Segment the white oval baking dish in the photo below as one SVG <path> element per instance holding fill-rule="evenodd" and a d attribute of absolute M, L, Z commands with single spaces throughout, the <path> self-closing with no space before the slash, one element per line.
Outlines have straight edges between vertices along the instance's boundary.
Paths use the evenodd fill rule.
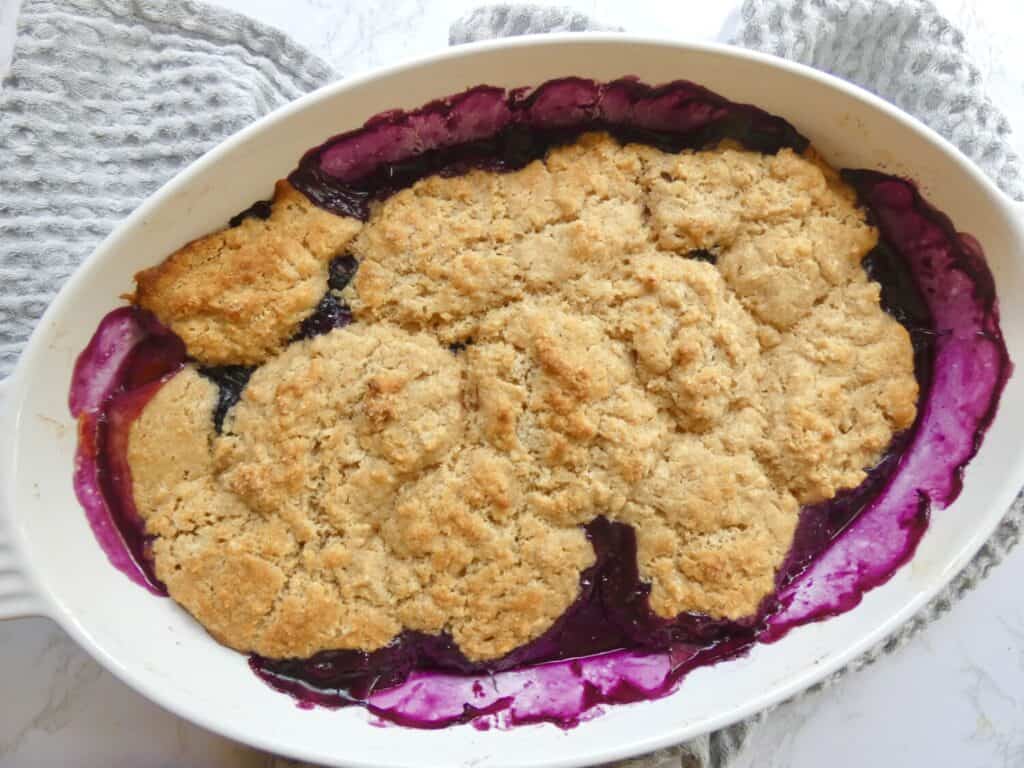
<path fill-rule="evenodd" d="M 277 111 L 220 145 L 168 183 L 122 223 L 75 273 L 46 312 L 2 392 L 0 403 L 0 523 L 0 617 L 36 614 L 53 618 L 114 675 L 155 701 L 192 722 L 257 747 L 324 764 L 343 766 L 588 766 L 676 743 L 743 718 L 822 679 L 895 629 L 952 578 L 986 540 L 1024 482 L 1024 454 L 1019 449 L 1019 427 L 1024 421 L 1024 379 L 1011 376 L 984 445 L 967 470 L 963 493 L 951 507 L 936 512 L 913 560 L 850 612 L 827 621 L 798 628 L 778 643 L 756 646 L 747 656 L 691 672 L 676 693 L 660 700 L 613 707 L 567 732 L 547 724 L 484 732 L 465 725 L 437 731 L 374 727 L 363 709 L 306 711 L 256 679 L 242 656 L 217 644 L 182 609 L 139 588 L 107 562 L 74 495 L 71 480 L 77 430 L 66 406 L 73 362 L 100 320 L 131 287 L 133 274 L 195 237 L 221 226 L 227 218 L 267 193 L 307 149 L 385 109 L 410 108 L 481 83 L 518 87 L 573 74 L 605 81 L 630 74 L 652 83 L 688 78 L 739 102 L 750 102 L 789 119 L 837 167 L 869 167 L 917 179 L 925 196 L 983 244 L 1001 296 L 1003 328 L 1011 359 L 1024 359 L 1024 303 L 1005 300 L 1024 292 L 1024 215 L 975 166 L 935 133 L 883 101 L 840 80 L 786 61 L 726 46 L 643 39 L 624 35 L 576 34 L 509 39 L 463 47 L 331 85 Z"/>

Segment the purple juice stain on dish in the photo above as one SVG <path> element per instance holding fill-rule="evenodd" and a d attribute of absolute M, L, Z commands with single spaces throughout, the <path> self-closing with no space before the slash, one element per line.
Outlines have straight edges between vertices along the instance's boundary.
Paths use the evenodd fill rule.
<path fill-rule="evenodd" d="M 144 525 L 134 506 L 127 455 L 127 443 L 131 424 L 164 381 L 180 369 L 185 359 L 184 343 L 147 312 L 127 307 L 114 310 L 104 318 L 89 344 L 75 361 L 69 398 L 69 408 L 78 421 L 78 444 L 74 474 L 75 491 L 97 540 L 112 564 L 132 580 L 156 594 L 165 595 L 166 591 L 153 572 Z"/>
<path fill-rule="evenodd" d="M 401 685 L 376 691 L 360 704 L 383 721 L 412 727 L 433 729 L 470 721 L 480 730 L 545 722 L 569 729 L 590 716 L 601 706 L 654 699 L 671 692 L 679 679 L 692 669 L 732 657 L 746 649 L 747 645 L 730 639 L 711 646 L 677 644 L 665 653 L 629 650 L 617 650 L 580 659 L 562 660 L 520 667 L 496 674 L 457 674 L 417 668 Z M 302 680 L 267 677 L 258 663 L 250 662 L 257 673 L 275 687 L 306 703 L 331 708 L 345 705 L 348 701 L 307 686 Z"/>
<path fill-rule="evenodd" d="M 897 436 L 862 485 L 803 510 L 789 555 L 777 574 L 776 593 L 765 600 L 757 614 L 742 621 L 722 621 L 687 613 L 668 621 L 652 614 L 638 569 L 633 528 L 598 517 L 585 527 L 597 555 L 596 564 L 581 575 L 579 597 L 547 633 L 496 661 L 474 665 L 449 637 L 406 632 L 378 652 L 329 651 L 304 660 L 249 657 L 252 670 L 271 686 L 294 697 L 302 707 L 361 705 L 382 720 L 427 729 L 468 722 L 481 729 L 543 721 L 569 728 L 609 704 L 657 698 L 672 693 L 689 670 L 743 654 L 753 643 L 775 641 L 795 626 L 849 610 L 870 589 L 885 582 L 910 557 L 926 527 L 931 507 L 945 508 L 959 493 L 963 467 L 976 452 L 1011 368 L 999 329 L 994 283 L 975 240 L 954 231 L 949 219 L 925 203 L 911 182 L 869 171 L 844 171 L 881 235 L 881 242 L 864 260 L 865 271 L 882 285 L 882 304 L 912 335 L 920 394 L 915 426 Z M 728 138 L 760 152 L 807 148 L 807 141 L 785 121 L 748 105 L 735 104 L 687 81 L 652 88 L 629 78 L 604 84 L 568 77 L 527 92 L 482 86 L 413 111 L 385 113 L 307 153 L 289 179 L 324 209 L 366 218 L 370 204 L 430 174 L 456 175 L 477 168 L 502 171 L 520 168 L 587 130 L 604 129 L 622 141 L 642 142 L 669 151 L 706 146 Z M 153 337 L 174 336 L 135 310 L 116 310 L 104 321 L 76 368 L 71 404 L 84 424 L 94 412 L 114 427 L 102 435 L 91 425 L 82 432 L 78 473 L 103 482 L 79 483 L 82 501 L 100 539 L 126 543 L 135 572 L 123 566 L 125 551 L 103 544 L 113 562 L 143 584 L 148 571 L 144 532 L 132 505 L 124 448 L 131 420 L 184 358 L 176 356 L 136 354 Z M 295 339 L 328 332 L 353 320 L 338 295 L 359 266 L 347 253 L 332 261 L 327 294 Z M 221 386 L 220 421 L 244 388 L 249 371 L 206 370 Z M 266 218 L 270 209 L 261 201 L 232 219 L 233 226 L 250 216 Z M 694 251 L 686 256 L 714 263 L 714 254 Z"/>

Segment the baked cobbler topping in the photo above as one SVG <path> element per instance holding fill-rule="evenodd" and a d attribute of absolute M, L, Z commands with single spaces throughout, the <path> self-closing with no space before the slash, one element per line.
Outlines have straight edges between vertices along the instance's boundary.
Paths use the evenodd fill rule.
<path fill-rule="evenodd" d="M 634 527 L 640 579 L 650 585 L 649 608 L 664 620 L 686 612 L 735 621 L 757 614 L 790 547 L 800 508 L 857 485 L 897 433 L 914 422 L 917 391 L 909 334 L 879 306 L 879 289 L 860 264 L 878 240 L 848 188 L 821 162 L 786 149 L 770 156 L 729 145 L 673 154 L 588 133 L 517 171 L 428 177 L 372 206 L 366 223 L 321 212 L 283 183 L 268 215 L 197 241 L 140 276 L 139 304 L 181 335 L 200 363 L 259 363 L 217 428 L 218 378 L 189 365 L 153 397 L 132 429 L 128 454 L 136 506 L 150 533 L 157 577 L 223 643 L 269 657 L 300 657 L 331 649 L 378 650 L 405 631 L 448 635 L 472 663 L 498 659 L 547 632 L 579 597 L 581 576 L 596 560 L 583 526 L 600 517 Z M 326 303 L 347 309 L 342 327 L 284 346 Z M 306 283 L 300 300 L 267 274 Z M 306 256 L 317 271 L 306 273 L 290 253 Z M 217 314 L 217 307 L 270 308 Z"/>

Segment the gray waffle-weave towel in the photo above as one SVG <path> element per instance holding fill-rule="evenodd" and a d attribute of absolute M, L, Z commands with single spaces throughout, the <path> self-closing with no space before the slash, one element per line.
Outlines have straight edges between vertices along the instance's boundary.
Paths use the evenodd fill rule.
<path fill-rule="evenodd" d="M 8 373 L 35 322 L 64 279 L 116 224 L 152 191 L 217 142 L 271 109 L 337 77 L 325 64 L 278 32 L 237 15 L 185 0 L 23 0 L 12 71 L 0 88 L 0 258 L 0 378 Z M 959 35 L 927 4 L 875 2 L 871 0 L 763 0 L 744 3 L 737 33 L 737 42 L 810 63 L 867 85 L 944 131 L 1015 197 L 1024 197 L 1017 180 L 1019 161 L 1006 146 L 1007 121 L 975 90 L 978 76 L 965 55 Z M 453 26 L 452 42 L 531 32 L 604 28 L 586 17 L 563 9 L 503 6 L 480 10 Z M 1018 539 L 1022 514 L 1019 501 L 997 534 L 959 579 L 896 637 L 850 666 L 860 666 L 899 645 L 975 583 Z M 673 749 L 621 764 L 633 768 L 705 768 L 726 766 L 739 749 L 754 720 Z M 883 47 L 885 71 L 866 68 L 862 62 L 878 60 Z"/>
<path fill-rule="evenodd" d="M 149 194 L 212 146 L 276 107 L 303 95 L 336 77 L 327 65 L 279 32 L 238 15 L 184 0 L 145 3 L 141 0 L 23 0 L 11 71 L 0 88 L 0 283 L 0 378 L 9 373 L 34 324 L 60 285 L 102 238 Z"/>

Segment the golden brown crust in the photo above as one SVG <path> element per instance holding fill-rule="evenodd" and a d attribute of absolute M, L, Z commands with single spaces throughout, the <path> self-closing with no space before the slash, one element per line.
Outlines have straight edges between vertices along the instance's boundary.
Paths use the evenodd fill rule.
<path fill-rule="evenodd" d="M 133 427 L 129 451 L 139 509 L 154 536 L 157 573 L 172 594 L 225 644 L 271 656 L 305 656 L 326 648 L 379 649 L 404 628 L 436 633 L 446 629 L 470 658 L 497 658 L 542 633 L 577 597 L 580 571 L 593 563 L 594 555 L 580 528 L 553 525 L 524 511 L 510 459 L 482 445 L 464 446 L 463 369 L 434 339 L 380 324 L 358 325 L 294 345 L 254 374 L 241 402 L 230 412 L 222 438 L 213 436 L 210 418 L 216 388 L 188 367 L 161 389 Z M 178 440 L 168 453 L 162 435 Z"/>
<path fill-rule="evenodd" d="M 279 351 L 297 330 L 301 321 L 312 313 L 327 290 L 328 264 L 333 257 L 340 254 L 362 225 L 358 220 L 336 216 L 317 208 L 285 180 L 277 183 L 269 219 L 247 218 L 239 225 L 190 242 L 159 265 L 136 274 L 135 304 L 151 311 L 184 340 L 190 355 L 206 365 L 258 364 Z"/>
<path fill-rule="evenodd" d="M 130 456 L 137 504 L 154 536 L 157 571 L 175 597 L 223 642 L 270 656 L 303 656 L 328 648 L 379 649 L 403 629 L 451 633 L 469 659 L 494 659 L 545 632 L 577 597 L 580 573 L 595 557 L 579 526 L 601 514 L 636 527 L 640 575 L 651 584 L 651 608 L 665 618 L 688 610 L 733 619 L 751 615 L 773 588 L 775 575 L 791 544 L 799 508 L 858 484 L 897 431 L 913 423 L 918 395 L 909 336 L 879 305 L 879 290 L 859 265 L 878 237 L 828 166 L 786 151 L 770 157 L 729 147 L 672 155 L 591 134 L 516 173 L 428 178 L 378 204 L 351 246 L 361 265 L 346 294 L 357 324 L 287 348 L 255 372 L 218 438 L 211 429 L 214 387 L 189 368 L 160 390 L 133 428 Z M 696 248 L 716 255 L 717 265 L 686 256 Z M 296 243 L 312 225 L 302 224 L 288 235 Z M 456 355 L 445 345 L 472 340 Z M 166 452 L 167 434 L 183 449 Z"/>

